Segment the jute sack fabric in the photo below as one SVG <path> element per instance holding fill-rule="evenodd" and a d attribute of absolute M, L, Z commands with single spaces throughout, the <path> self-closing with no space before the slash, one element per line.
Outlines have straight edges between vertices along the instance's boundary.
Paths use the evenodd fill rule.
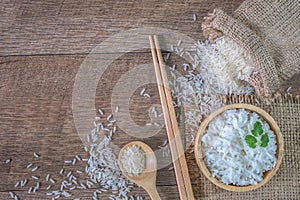
<path fill-rule="evenodd" d="M 258 70 L 258 73 L 253 73 L 249 81 L 252 86 L 254 86 L 256 93 L 260 96 L 269 96 L 274 93 L 284 81 L 288 79 L 296 73 L 300 71 L 300 34 L 299 30 L 300 18 L 300 4 L 299 0 L 247 0 L 230 16 L 221 10 L 217 9 L 207 18 L 202 25 L 204 36 L 213 41 L 221 35 L 225 35 L 231 38 L 240 46 L 249 52 Z"/>

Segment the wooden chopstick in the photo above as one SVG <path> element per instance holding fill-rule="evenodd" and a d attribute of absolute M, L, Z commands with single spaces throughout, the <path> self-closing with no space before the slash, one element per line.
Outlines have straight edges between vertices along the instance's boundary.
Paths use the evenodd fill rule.
<path fill-rule="evenodd" d="M 152 36 L 149 37 L 150 42 L 153 61 L 155 69 L 156 79 L 157 77 L 158 88 L 160 96 L 162 107 L 164 115 L 164 118 L 166 126 L 169 143 L 170 147 L 171 155 L 173 159 L 175 174 L 179 192 L 180 198 L 181 199 L 186 199 L 187 196 L 186 191 L 184 184 L 183 174 L 182 173 L 180 164 L 178 159 L 174 159 L 178 157 L 178 153 L 177 148 L 175 143 L 173 131 L 171 123 L 168 109 L 167 102 L 164 89 L 163 82 L 160 69 L 159 64 L 158 58 L 157 58 L 155 45 L 153 41 Z"/>
<path fill-rule="evenodd" d="M 160 47 L 158 37 L 154 34 L 154 39 L 156 47 L 157 54 L 159 62 L 161 74 L 165 91 L 165 94 L 170 115 L 171 123 L 173 126 L 173 132 L 177 149 L 182 172 L 184 181 L 184 185 L 186 190 L 188 200 L 193 200 L 194 198 L 189 174 L 184 150 L 181 139 L 175 111 L 171 94 L 169 87 L 169 84 L 166 71 L 165 66 Z"/>
<path fill-rule="evenodd" d="M 161 101 L 163 110 L 164 116 L 170 147 L 172 158 L 174 165 L 175 174 L 177 182 L 180 198 L 181 199 L 193 200 L 194 198 L 188 170 L 184 152 L 177 121 L 175 112 L 169 87 L 168 80 L 162 55 L 158 39 L 156 35 L 154 37 L 154 43 L 151 35 L 149 37 L 155 70 L 158 86 Z"/>
<path fill-rule="evenodd" d="M 173 104 L 171 93 L 169 88 L 169 84 L 166 71 L 165 66 L 160 47 L 158 37 L 154 34 L 154 39 L 158 58 L 160 67 L 161 75 L 163 82 L 165 93 L 165 94 L 170 115 L 171 123 L 173 126 L 173 132 L 178 153 L 179 157 L 179 160 L 183 177 L 184 181 L 184 185 L 186 190 L 187 199 L 189 200 L 193 200 L 194 198 L 189 174 L 184 150 L 181 139 L 175 111 Z"/>

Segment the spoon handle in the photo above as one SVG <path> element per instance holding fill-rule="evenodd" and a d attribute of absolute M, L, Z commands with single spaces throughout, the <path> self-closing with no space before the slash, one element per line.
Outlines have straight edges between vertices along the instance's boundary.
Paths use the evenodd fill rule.
<path fill-rule="evenodd" d="M 161 199 L 157 191 L 156 187 L 152 188 L 147 190 L 147 191 L 152 200 L 161 200 Z"/>

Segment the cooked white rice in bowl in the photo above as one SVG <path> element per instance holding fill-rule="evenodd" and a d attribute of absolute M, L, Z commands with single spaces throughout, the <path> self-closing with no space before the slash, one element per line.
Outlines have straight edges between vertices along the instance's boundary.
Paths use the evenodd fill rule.
<path fill-rule="evenodd" d="M 196 159 L 199 166 L 204 175 L 217 185 L 229 190 L 236 191 L 243 187 L 243 191 L 254 189 L 261 186 L 263 184 L 275 174 L 280 164 L 282 158 L 283 148 L 282 137 L 278 127 L 273 119 L 268 114 L 257 107 L 245 104 L 236 104 L 224 107 L 211 116 L 201 124 L 196 140 L 195 149 Z M 268 115 L 266 119 L 256 112 L 250 109 L 243 109 L 243 105 L 249 107 Z"/>

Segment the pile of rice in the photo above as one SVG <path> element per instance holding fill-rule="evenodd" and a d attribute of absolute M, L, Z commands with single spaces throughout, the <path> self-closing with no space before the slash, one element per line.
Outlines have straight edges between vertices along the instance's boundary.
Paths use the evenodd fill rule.
<path fill-rule="evenodd" d="M 276 146 L 276 136 L 267 123 L 259 116 L 255 113 L 242 109 L 231 109 L 233 110 L 228 110 L 214 118 L 209 125 L 207 130 L 202 137 L 202 147 L 203 155 L 205 155 L 205 162 L 213 177 L 214 177 L 226 184 L 230 184 L 242 186 L 258 184 L 261 180 L 262 182 L 264 172 L 272 169 L 275 165 L 277 160 L 275 156 L 277 147 Z M 256 148 L 252 148 L 246 143 L 245 138 L 246 134 L 250 134 L 256 121 L 261 122 L 264 132 L 268 134 L 269 140 L 267 147 L 262 147 L 258 145 Z"/>
<path fill-rule="evenodd" d="M 216 40 L 215 44 L 208 41 L 203 42 L 199 41 L 192 47 L 188 50 L 183 50 L 179 47 L 175 47 L 175 51 L 182 55 L 186 55 L 192 63 L 191 65 L 187 64 L 182 65 L 187 74 L 183 75 L 177 72 L 174 64 L 170 69 L 171 78 L 169 82 L 173 98 L 177 100 L 174 103 L 175 107 L 185 107 L 185 124 L 189 125 L 189 130 L 186 129 L 187 139 L 193 147 L 196 132 L 203 118 L 207 116 L 213 111 L 223 106 L 220 95 L 249 95 L 254 93 L 254 88 L 248 83 L 250 75 L 258 72 L 249 54 L 243 49 L 238 46 L 235 42 L 228 37 L 224 36 Z M 243 104 L 243 99 L 238 102 Z M 190 148 L 191 153 L 194 148 Z"/>
<path fill-rule="evenodd" d="M 197 54 L 200 61 L 199 70 L 203 85 L 202 88 L 206 94 L 225 94 L 229 95 L 236 94 L 236 95 L 243 94 L 250 94 L 254 92 L 254 89 L 248 82 L 251 74 L 255 72 L 256 74 L 256 69 L 252 60 L 249 54 L 242 48 L 237 45 L 234 41 L 229 38 L 224 36 L 216 40 L 215 44 L 207 44 L 209 45 L 199 44 L 197 46 Z"/>
<path fill-rule="evenodd" d="M 136 176 L 140 175 L 143 171 L 145 167 L 145 153 L 140 147 L 136 145 L 133 145 L 124 150 L 121 160 L 121 162 L 125 171 L 127 172 L 129 176 Z"/>

